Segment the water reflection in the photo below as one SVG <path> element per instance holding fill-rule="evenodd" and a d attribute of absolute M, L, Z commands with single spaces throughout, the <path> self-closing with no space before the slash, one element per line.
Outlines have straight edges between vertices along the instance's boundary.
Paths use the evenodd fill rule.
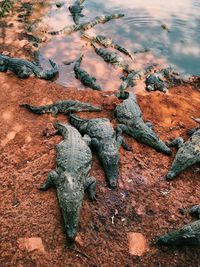
<path fill-rule="evenodd" d="M 98 1 L 92 0 L 83 2 L 85 7 L 83 13 L 85 16 L 80 21 L 86 22 L 98 15 L 117 12 L 122 12 L 126 15 L 123 19 L 113 20 L 105 24 L 96 26 L 87 33 L 94 35 L 97 34 L 102 34 L 113 39 L 133 53 L 136 49 L 145 47 L 150 49 L 150 52 L 142 54 L 135 55 L 134 69 L 139 69 L 156 62 L 163 66 L 169 65 L 187 74 L 200 74 L 200 48 L 199 44 L 200 38 L 200 20 L 199 16 L 200 10 L 200 2 L 197 0 L 178 0 L 174 1 L 158 0 L 133 0 L 118 0 Z M 98 83 L 105 89 L 110 90 L 116 90 L 120 83 L 121 72 L 103 61 L 96 55 L 90 46 L 86 46 L 86 42 L 80 39 L 79 33 L 75 33 L 69 36 L 56 36 L 41 49 L 41 56 L 40 58 L 42 65 L 47 64 L 45 58 L 51 58 L 60 64 L 60 76 L 57 82 L 67 86 L 76 86 L 80 88 L 85 88 L 74 78 L 73 65 L 65 66 L 62 63 L 63 60 L 73 60 L 79 56 L 81 51 L 86 55 L 81 66 L 97 78 Z M 62 28 L 67 25 L 74 24 L 69 12 L 68 7 L 70 3 L 66 3 L 63 7 L 59 9 L 53 4 L 46 16 L 43 17 L 43 23 L 47 25 L 52 30 L 57 30 Z M 161 24 L 166 24 L 170 32 L 163 30 Z M 128 58 L 124 57 L 127 61 L 131 64 Z"/>

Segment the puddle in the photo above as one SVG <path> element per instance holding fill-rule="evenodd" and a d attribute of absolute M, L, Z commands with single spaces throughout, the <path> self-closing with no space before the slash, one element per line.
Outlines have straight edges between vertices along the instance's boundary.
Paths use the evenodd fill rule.
<path fill-rule="evenodd" d="M 123 2 L 118 0 L 98 1 L 93 0 L 89 1 L 85 1 L 83 11 L 84 17 L 80 19 L 80 22 L 86 22 L 98 15 L 113 13 L 124 13 L 126 17 L 111 21 L 102 25 L 97 25 L 86 33 L 93 35 L 102 34 L 114 40 L 126 48 L 132 53 L 138 49 L 147 48 L 151 50 L 147 53 L 143 53 L 135 55 L 135 62 L 132 62 L 128 57 L 123 56 L 126 61 L 136 69 L 140 69 L 153 63 L 159 63 L 160 66 L 171 66 L 183 73 L 189 75 L 199 75 L 200 63 L 200 49 L 199 45 L 200 37 L 200 21 L 199 17 L 200 9 L 200 4 L 198 0 L 174 1 L 170 4 L 164 0 L 152 0 L 150 5 L 148 0 L 141 1 L 137 0 L 124 0 Z M 83 89 L 85 88 L 79 81 L 74 78 L 73 65 L 65 66 L 61 62 L 73 60 L 79 57 L 81 53 L 84 53 L 84 59 L 82 63 L 82 67 L 91 74 L 95 76 L 98 82 L 104 90 L 116 90 L 119 86 L 121 82 L 120 78 L 122 74 L 121 70 L 116 70 L 113 66 L 106 63 L 98 56 L 95 53 L 93 48 L 80 38 L 80 33 L 77 32 L 70 35 L 52 36 L 52 39 L 41 48 L 39 60 L 43 67 L 49 67 L 48 58 L 55 60 L 59 64 L 60 72 L 59 77 L 56 82 L 65 86 L 76 87 Z M 65 3 L 61 8 L 57 8 L 54 2 L 49 1 L 50 5 L 48 12 L 42 17 L 41 22 L 48 30 L 59 30 L 68 25 L 72 25 L 73 21 L 68 10 L 68 7 L 72 1 Z M 47 6 L 38 8 L 33 14 L 34 18 L 42 15 L 41 8 L 46 10 Z M 169 32 L 160 26 L 165 25 L 169 28 Z"/>

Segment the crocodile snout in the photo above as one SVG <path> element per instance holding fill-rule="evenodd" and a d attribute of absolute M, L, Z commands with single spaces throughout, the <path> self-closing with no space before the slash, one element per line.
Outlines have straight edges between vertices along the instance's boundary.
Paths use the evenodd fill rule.
<path fill-rule="evenodd" d="M 114 180 L 109 182 L 109 186 L 112 188 L 116 188 L 117 184 L 117 181 Z"/>

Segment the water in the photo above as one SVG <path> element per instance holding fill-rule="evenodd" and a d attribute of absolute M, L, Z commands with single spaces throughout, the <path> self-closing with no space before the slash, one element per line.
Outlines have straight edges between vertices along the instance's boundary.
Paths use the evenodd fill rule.
<path fill-rule="evenodd" d="M 113 20 L 102 25 L 98 25 L 86 32 L 93 35 L 102 34 L 113 39 L 133 53 L 136 49 L 143 48 L 147 48 L 151 50 L 147 53 L 137 54 L 133 63 L 128 57 L 124 56 L 128 63 L 136 69 L 140 69 L 152 63 L 158 63 L 162 66 L 172 66 L 177 70 L 188 75 L 200 75 L 200 48 L 199 44 L 200 40 L 200 0 L 178 0 L 174 1 L 158 0 L 106 0 L 108 1 L 85 0 L 83 13 L 85 16 L 79 21 L 84 22 L 89 21 L 97 15 L 112 13 L 124 13 L 125 17 L 117 20 Z M 59 64 L 60 74 L 57 82 L 65 86 L 71 86 L 80 88 L 84 88 L 79 81 L 74 78 L 73 68 L 73 64 L 69 66 L 64 66 L 61 61 L 68 60 L 75 60 L 83 51 L 84 55 L 82 67 L 97 78 L 97 80 L 102 87 L 107 90 L 116 90 L 121 82 L 119 78 L 123 73 L 112 66 L 104 62 L 100 57 L 96 55 L 92 47 L 84 41 L 80 39 L 80 33 L 74 33 L 67 36 L 52 36 L 52 39 L 41 48 L 40 52 L 41 54 L 40 59 L 41 65 L 47 66 L 47 58 L 51 58 Z M 68 25 L 74 24 L 67 7 L 72 1 L 67 1 L 61 9 L 52 4 L 49 10 L 42 20 L 49 30 L 58 30 Z M 169 28 L 170 32 L 164 30 L 160 25 L 165 24 Z"/>

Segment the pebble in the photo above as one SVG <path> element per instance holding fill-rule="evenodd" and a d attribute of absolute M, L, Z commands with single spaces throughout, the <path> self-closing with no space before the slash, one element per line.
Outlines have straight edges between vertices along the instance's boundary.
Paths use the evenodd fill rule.
<path fill-rule="evenodd" d="M 145 236 L 140 233 L 134 232 L 129 232 L 127 235 L 128 238 L 129 252 L 132 255 L 138 256 L 142 256 L 143 254 L 149 250 L 146 238 L 145 237 Z"/>

